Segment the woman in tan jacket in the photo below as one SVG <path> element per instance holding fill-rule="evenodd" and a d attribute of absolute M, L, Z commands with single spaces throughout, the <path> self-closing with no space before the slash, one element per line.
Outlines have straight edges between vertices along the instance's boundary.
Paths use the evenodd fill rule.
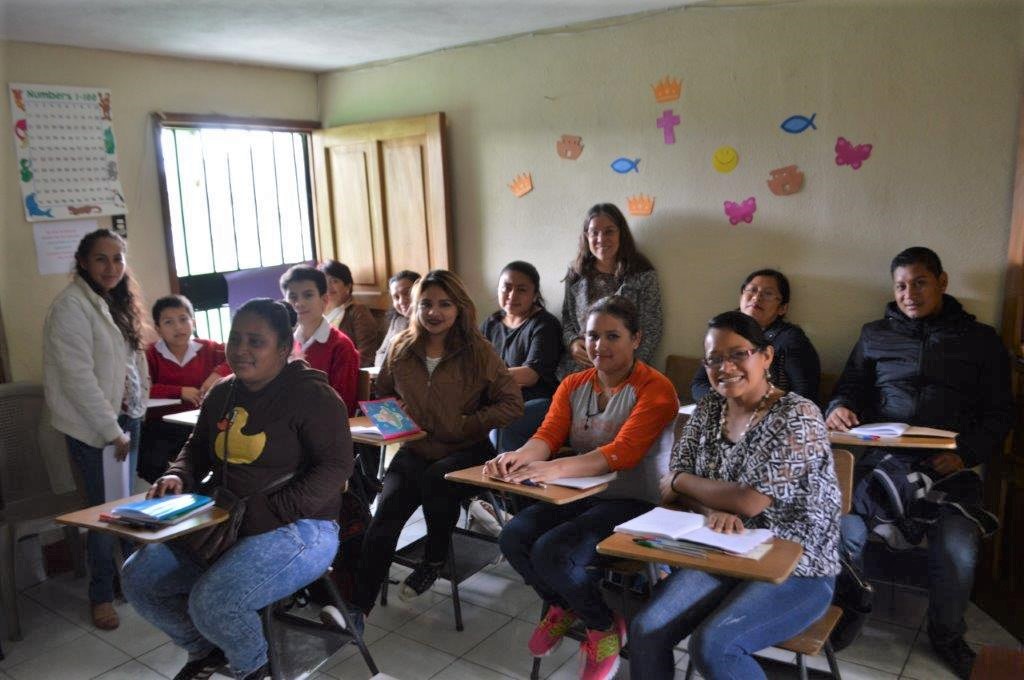
<path fill-rule="evenodd" d="M 448 270 L 433 270 L 416 284 L 410 327 L 394 339 L 376 382 L 378 397 L 398 397 L 413 420 L 428 434 L 426 438 L 402 445 L 385 475 L 377 510 L 365 534 L 356 580 L 354 605 L 364 613 L 369 613 L 389 568 L 401 530 L 414 511 L 422 504 L 427 527 L 424 561 L 406 578 L 399 596 L 405 601 L 423 593 L 434 583 L 447 556 L 450 537 L 459 516 L 461 499 L 474 494 L 474 488 L 445 481 L 446 473 L 480 464 L 497 455 L 487 436 L 490 430 L 506 426 L 524 413 L 521 391 L 488 341 L 479 333 L 475 308 L 460 279 Z"/>
<path fill-rule="evenodd" d="M 352 294 L 353 286 L 353 278 L 348 266 L 336 260 L 329 259 L 319 265 L 318 269 L 326 275 L 328 300 L 324 315 L 330 323 L 352 340 L 360 354 L 360 367 L 373 366 L 375 354 L 381 342 L 380 328 L 370 309 L 365 305 L 356 302 Z"/>

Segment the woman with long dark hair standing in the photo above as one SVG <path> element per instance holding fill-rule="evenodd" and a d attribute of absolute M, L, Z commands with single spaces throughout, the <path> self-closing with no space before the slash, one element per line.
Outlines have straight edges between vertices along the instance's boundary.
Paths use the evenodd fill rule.
<path fill-rule="evenodd" d="M 55 299 L 48 312 L 44 326 L 44 388 L 54 427 L 65 435 L 70 458 L 82 476 L 89 505 L 105 503 L 103 448 L 112 444 L 117 460 L 130 459 L 130 470 L 136 469 L 139 435 L 149 384 L 148 369 L 142 349 L 142 297 L 126 265 L 126 243 L 119 235 L 102 228 L 83 237 L 75 253 L 75 268 L 72 280 Z M 90 577 L 89 592 L 93 624 L 102 629 L 114 629 L 120 624 L 114 605 L 114 538 L 108 534 L 89 532 L 87 542 Z"/>
<path fill-rule="evenodd" d="M 584 332 L 588 307 L 599 299 L 612 295 L 620 295 L 632 301 L 637 309 L 642 339 L 635 356 L 645 363 L 651 364 L 662 334 L 663 314 L 657 273 L 648 258 L 638 251 L 624 214 L 613 203 L 601 203 L 591 207 L 585 217 L 579 237 L 577 254 L 566 275 L 562 317 L 563 336 L 566 352 L 559 370 L 560 377 L 594 366 L 585 349 Z"/>

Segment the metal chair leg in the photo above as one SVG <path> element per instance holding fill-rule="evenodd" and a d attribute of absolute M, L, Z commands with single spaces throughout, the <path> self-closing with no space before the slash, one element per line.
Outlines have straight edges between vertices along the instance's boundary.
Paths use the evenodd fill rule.
<path fill-rule="evenodd" d="M 22 633 L 19 619 L 14 565 L 15 555 L 15 528 L 12 523 L 0 524 L 0 603 L 2 603 L 4 617 L 6 621 L 8 639 L 17 641 L 22 639 Z"/>
<path fill-rule="evenodd" d="M 341 614 L 346 624 L 346 629 L 352 636 L 354 641 L 370 671 L 372 677 L 380 673 L 366 645 L 361 632 L 356 627 L 347 605 L 342 598 L 338 589 L 328 572 L 321 579 L 327 589 L 329 598 Z"/>
<path fill-rule="evenodd" d="M 808 680 L 808 673 L 805 661 L 804 655 L 800 653 L 796 653 L 796 658 L 800 680 Z"/>
<path fill-rule="evenodd" d="M 271 672 L 271 676 L 273 680 L 287 680 L 279 675 L 280 662 L 279 651 L 274 643 L 275 638 L 274 631 L 275 622 L 274 619 L 274 610 L 277 604 L 276 602 L 263 608 L 260 613 L 263 624 L 264 634 L 268 644 L 267 654 Z"/>
<path fill-rule="evenodd" d="M 448 562 L 455 621 L 457 631 L 462 632 L 464 628 L 461 611 L 460 597 L 459 597 L 453 539 L 450 539 L 449 545 Z"/>
<path fill-rule="evenodd" d="M 830 641 L 826 640 L 824 647 L 825 654 L 833 680 L 841 680 L 841 675 L 840 671 L 833 647 Z"/>
<path fill-rule="evenodd" d="M 694 671 L 694 667 L 691 659 L 688 658 L 687 668 L 686 668 L 684 680 L 692 680 L 693 675 Z"/>

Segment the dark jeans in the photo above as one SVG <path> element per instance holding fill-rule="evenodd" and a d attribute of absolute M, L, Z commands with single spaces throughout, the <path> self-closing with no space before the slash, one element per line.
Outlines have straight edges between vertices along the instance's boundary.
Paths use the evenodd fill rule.
<path fill-rule="evenodd" d="M 490 431 L 490 439 L 498 452 L 513 451 L 524 445 L 540 427 L 547 413 L 552 399 L 546 398 L 527 400 L 524 406 L 524 414 L 504 428 Z"/>
<path fill-rule="evenodd" d="M 474 495 L 477 487 L 450 482 L 444 479 L 446 473 L 481 464 L 497 454 L 488 440 L 435 461 L 429 461 L 403 448 L 397 453 L 385 475 L 377 508 L 364 537 L 356 576 L 354 605 L 368 613 L 372 608 L 384 580 L 387 576 L 400 534 L 407 521 L 419 506 L 423 506 L 427 530 L 424 559 L 430 562 L 443 562 L 447 558 L 451 534 L 459 518 L 461 499 Z"/>
<path fill-rule="evenodd" d="M 629 635 L 630 677 L 634 680 L 668 680 L 675 676 L 673 646 L 691 634 L 688 651 L 695 668 L 707 680 L 749 680 L 766 677 L 751 654 L 799 634 L 825 612 L 832 598 L 835 577 L 790 577 L 780 584 L 740 580 L 689 569 L 680 569 L 658 584 L 651 599 L 631 622 Z"/>
<path fill-rule="evenodd" d="M 980 549 L 980 533 L 977 525 L 954 510 L 943 508 L 936 523 L 929 528 L 926 534 L 928 545 L 927 567 L 929 592 L 928 631 L 934 641 L 943 643 L 964 635 L 966 628 L 964 616 L 969 601 Z M 864 548 L 868 538 L 868 529 L 863 519 L 854 513 L 842 516 L 841 531 L 843 546 L 861 568 Z"/>
<path fill-rule="evenodd" d="M 613 625 L 613 613 L 604 603 L 599 587 L 603 575 L 601 570 L 587 568 L 597 560 L 596 545 L 611 534 L 614 527 L 651 509 L 652 504 L 641 500 L 586 498 L 566 505 L 558 506 L 545 503 L 537 503 L 519 512 L 504 528 L 499 538 L 501 549 L 508 561 L 545 602 L 571 610 L 579 616 L 590 630 L 607 630 Z"/>
<path fill-rule="evenodd" d="M 90 574 L 89 597 L 92 603 L 112 602 L 114 598 L 114 576 L 116 572 L 114 557 L 115 538 L 111 534 L 89 531 L 87 535 L 87 562 Z M 97 448 L 66 435 L 66 441 L 70 459 L 82 476 L 87 503 L 91 506 L 106 503 L 102 458 L 102 448 Z M 141 419 L 131 419 L 123 415 L 118 420 L 120 426 L 132 438 L 129 459 L 130 469 L 134 471 L 137 463 L 141 424 Z M 121 541 L 122 551 L 126 557 L 131 551 L 131 543 Z"/>

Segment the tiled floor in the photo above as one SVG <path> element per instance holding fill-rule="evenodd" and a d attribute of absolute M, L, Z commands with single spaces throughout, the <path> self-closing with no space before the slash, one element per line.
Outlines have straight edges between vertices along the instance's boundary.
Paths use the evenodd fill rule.
<path fill-rule="evenodd" d="M 490 566 L 461 585 L 465 631 L 455 632 L 448 582 L 440 581 L 431 591 L 408 605 L 393 597 L 387 607 L 378 607 L 367 620 L 366 640 L 381 671 L 401 680 L 498 680 L 528 677 L 531 660 L 524 647 L 540 609 L 539 599 L 506 564 Z M 19 642 L 2 641 L 6 658 L 0 662 L 0 680 L 75 680 L 93 678 L 105 680 L 159 680 L 172 677 L 184 662 L 184 654 L 122 602 L 117 605 L 123 622 L 119 630 L 103 633 L 88 623 L 85 581 L 63 576 L 25 590 L 20 600 L 24 640 Z M 952 677 L 931 653 L 922 629 L 926 600 L 920 591 L 879 586 L 874 617 L 856 644 L 838 654 L 844 680 L 890 679 L 939 680 Z M 986 643 L 1020 648 L 1018 642 L 987 615 L 972 605 L 968 613 L 968 641 L 976 648 Z M 316 680 L 362 680 L 370 676 L 355 648 L 349 644 L 322 666 Z M 577 657 L 571 640 L 542 663 L 542 676 L 554 680 L 570 680 L 577 677 Z M 423 533 L 422 516 L 416 515 L 402 537 L 409 541 Z M 771 666 L 769 678 L 796 678 L 795 670 Z M 677 650 L 677 678 L 683 678 L 687 660 L 685 652 Z M 791 661 L 793 655 L 769 649 L 763 656 Z M 809 660 L 811 668 L 827 669 L 823 657 Z M 617 677 L 628 678 L 628 664 L 624 661 Z M 396 566 L 393 575 L 401 579 L 408 571 Z"/>

